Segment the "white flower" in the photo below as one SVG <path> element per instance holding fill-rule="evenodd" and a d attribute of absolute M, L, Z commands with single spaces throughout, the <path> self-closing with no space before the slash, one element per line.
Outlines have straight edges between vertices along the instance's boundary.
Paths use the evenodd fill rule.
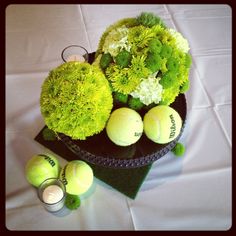
<path fill-rule="evenodd" d="M 124 26 L 117 29 L 112 30 L 108 35 L 105 40 L 103 47 L 103 51 L 106 53 L 109 53 L 114 57 L 123 49 L 130 51 L 130 47 L 128 44 L 128 28 Z"/>
<path fill-rule="evenodd" d="M 142 103 L 146 105 L 148 105 L 152 103 L 158 104 L 161 101 L 163 88 L 162 87 L 161 83 L 160 85 L 159 82 L 160 78 L 155 78 L 156 73 L 146 79 L 142 79 L 141 83 L 139 85 L 131 94 L 134 98 L 139 98 Z"/>
<path fill-rule="evenodd" d="M 173 29 L 168 29 L 169 33 L 175 38 L 176 42 L 176 47 L 185 53 L 187 53 L 188 52 L 190 48 L 189 47 L 188 41 L 183 37 L 181 33 L 178 32 Z"/>

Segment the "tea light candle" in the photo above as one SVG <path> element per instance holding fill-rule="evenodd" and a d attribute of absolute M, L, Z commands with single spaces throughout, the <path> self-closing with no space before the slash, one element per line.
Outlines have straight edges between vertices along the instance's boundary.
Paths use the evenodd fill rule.
<path fill-rule="evenodd" d="M 84 62 L 85 60 L 86 59 L 82 56 L 78 54 L 74 54 L 69 56 L 68 56 L 66 60 L 67 62 L 71 61 L 75 61 Z"/>
<path fill-rule="evenodd" d="M 60 201 L 63 197 L 63 190 L 57 185 L 51 185 L 47 187 L 46 187 L 44 191 L 43 192 L 42 198 L 45 203 L 50 204 L 54 204 Z"/>

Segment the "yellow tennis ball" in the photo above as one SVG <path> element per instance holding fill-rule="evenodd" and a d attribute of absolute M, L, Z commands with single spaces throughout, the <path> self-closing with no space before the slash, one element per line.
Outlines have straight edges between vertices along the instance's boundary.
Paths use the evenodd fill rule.
<path fill-rule="evenodd" d="M 55 157 L 50 154 L 41 154 L 37 155 L 34 155 L 27 163 L 25 168 L 25 172 L 26 178 L 30 184 L 31 184 L 36 187 L 38 187 L 42 182 L 48 178 L 57 178 L 59 174 L 60 166 L 58 161 Z"/>
<path fill-rule="evenodd" d="M 106 130 L 107 134 L 111 141 L 120 146 L 128 146 L 138 141 L 140 138 L 143 132 L 143 124 L 141 116 L 135 111 L 129 108 L 123 107 L 113 111 L 110 116 L 106 126 Z"/>
<path fill-rule="evenodd" d="M 93 172 L 91 168 L 86 162 L 78 160 L 75 160 L 70 162 L 61 170 L 60 174 L 60 178 L 64 184 L 66 188 L 66 192 L 73 195 L 79 195 L 84 193 L 89 189 L 93 182 Z"/>
<path fill-rule="evenodd" d="M 177 111 L 170 107 L 166 105 L 158 105 L 147 112 L 144 117 L 144 131 L 147 137 L 153 141 L 160 144 L 164 144 L 170 142 L 176 138 L 179 134 L 182 126 L 182 120 L 180 116 Z"/>

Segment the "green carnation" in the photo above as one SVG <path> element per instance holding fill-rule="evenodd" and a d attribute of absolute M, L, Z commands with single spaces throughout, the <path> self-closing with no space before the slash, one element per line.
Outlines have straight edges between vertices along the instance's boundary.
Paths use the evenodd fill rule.
<path fill-rule="evenodd" d="M 145 105 L 139 100 L 141 99 L 137 98 L 131 97 L 128 102 L 128 106 L 132 109 L 135 110 L 139 111 L 137 110 L 143 109 L 141 108 Z"/>
<path fill-rule="evenodd" d="M 155 39 L 150 40 L 148 47 L 149 47 L 149 51 L 153 54 L 155 54 L 159 53 L 162 49 L 162 44 L 157 38 L 153 38 Z"/>
<path fill-rule="evenodd" d="M 102 55 L 100 61 L 100 66 L 102 69 L 106 69 L 108 66 L 112 61 L 112 55 L 111 57 L 110 53 L 106 53 Z"/>
<path fill-rule="evenodd" d="M 172 53 L 172 49 L 169 45 L 165 44 L 164 44 L 161 49 L 160 56 L 161 54 L 161 57 L 165 58 L 169 58 L 170 57 Z"/>
<path fill-rule="evenodd" d="M 115 92 L 113 96 L 115 101 L 119 103 L 121 103 L 126 104 L 128 100 L 128 95 L 126 94 L 121 93 L 117 92 Z"/>
<path fill-rule="evenodd" d="M 128 66 L 130 64 L 131 60 L 131 55 L 128 51 L 124 50 L 122 50 L 122 51 L 118 53 L 118 54 L 115 58 L 116 63 L 123 68 Z"/>
<path fill-rule="evenodd" d="M 40 101 L 41 112 L 48 128 L 56 132 L 63 133 L 75 139 L 79 139 L 84 140 L 88 137 L 98 133 L 103 130 L 108 119 L 112 108 L 113 102 L 111 90 L 108 82 L 99 68 L 87 63 L 69 62 L 61 65 L 50 72 L 49 75 L 45 80 L 42 86 Z"/>
<path fill-rule="evenodd" d="M 176 79 L 176 74 L 172 72 L 168 72 L 161 78 L 160 83 L 163 87 L 165 89 L 172 87 L 175 83 Z"/>
<path fill-rule="evenodd" d="M 157 71 L 161 68 L 162 62 L 160 55 L 152 53 L 149 53 L 147 57 L 145 62 L 148 69 L 150 69 L 152 72 L 153 73 Z"/>
<path fill-rule="evenodd" d="M 142 13 L 137 17 L 137 21 L 141 24 L 148 27 L 151 27 L 155 25 L 160 25 L 165 26 L 161 19 L 160 18 L 156 16 L 152 13 L 142 12 L 144 13 Z"/>

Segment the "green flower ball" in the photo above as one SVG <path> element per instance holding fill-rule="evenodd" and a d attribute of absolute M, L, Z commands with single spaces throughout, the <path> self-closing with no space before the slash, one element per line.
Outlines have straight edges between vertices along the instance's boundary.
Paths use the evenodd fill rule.
<path fill-rule="evenodd" d="M 52 141 L 56 140 L 56 136 L 54 132 L 46 127 L 47 128 L 44 128 L 43 132 L 42 132 L 44 140 L 48 141 Z"/>
<path fill-rule="evenodd" d="M 184 145 L 178 142 L 174 148 L 173 147 L 172 151 L 176 156 L 183 156 L 185 152 L 185 148 Z"/>
<path fill-rule="evenodd" d="M 103 130 L 108 119 L 113 105 L 112 93 L 109 84 L 104 75 L 99 68 L 99 67 L 91 65 L 87 63 L 73 62 L 69 62 L 63 64 L 51 71 L 43 83 L 41 92 L 40 101 L 41 112 L 46 124 L 48 128 L 56 132 L 63 133 L 73 139 L 77 139 L 84 140 L 88 137 L 98 133 Z"/>
<path fill-rule="evenodd" d="M 67 193 L 65 201 L 65 205 L 68 209 L 73 210 L 75 210 L 80 207 L 81 201 L 80 202 L 80 197 L 78 195 L 74 195 L 68 194 Z"/>

